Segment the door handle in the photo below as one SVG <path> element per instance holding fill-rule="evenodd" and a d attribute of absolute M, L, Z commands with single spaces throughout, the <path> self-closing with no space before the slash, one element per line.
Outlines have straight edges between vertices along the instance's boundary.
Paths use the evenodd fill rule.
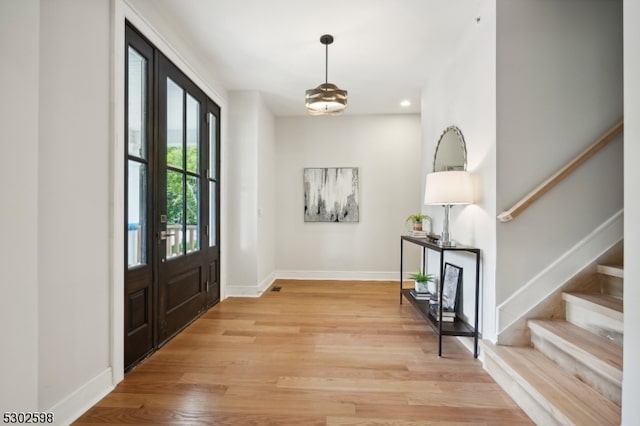
<path fill-rule="evenodd" d="M 177 235 L 174 233 L 167 233 L 167 231 L 161 231 L 160 234 L 160 239 L 162 240 L 166 240 L 167 238 L 168 237 Z"/>

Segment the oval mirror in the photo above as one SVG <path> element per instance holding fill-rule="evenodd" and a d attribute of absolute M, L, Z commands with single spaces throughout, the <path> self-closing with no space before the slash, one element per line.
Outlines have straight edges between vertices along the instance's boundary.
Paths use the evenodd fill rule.
<path fill-rule="evenodd" d="M 455 126 L 451 126 L 444 130 L 438 142 L 434 157 L 433 172 L 448 171 L 466 171 L 467 159 L 466 145 L 460 129 Z"/>

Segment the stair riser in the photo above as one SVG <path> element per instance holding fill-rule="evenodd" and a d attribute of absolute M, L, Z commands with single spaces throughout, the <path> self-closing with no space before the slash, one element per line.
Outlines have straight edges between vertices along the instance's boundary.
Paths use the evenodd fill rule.
<path fill-rule="evenodd" d="M 573 303 L 566 303 L 566 320 L 580 327 L 607 338 L 612 341 L 621 345 L 623 342 L 623 324 L 622 322 Z"/>
<path fill-rule="evenodd" d="M 534 347 L 551 359 L 567 371 L 581 379 L 584 382 L 590 385 L 605 397 L 617 405 L 621 406 L 621 386 L 611 378 L 605 376 L 588 365 L 578 358 L 568 353 L 549 341 L 544 337 L 532 330 L 531 335 L 531 341 Z"/>
<path fill-rule="evenodd" d="M 507 393 L 514 401 L 531 419 L 536 425 L 545 425 L 554 426 L 563 424 L 554 418 L 551 412 L 542 405 L 519 384 L 505 369 L 488 354 L 484 356 L 484 367 L 493 378 Z"/>
<path fill-rule="evenodd" d="M 601 275 L 600 278 L 601 290 L 604 294 L 608 294 L 617 297 L 623 297 L 624 292 L 623 289 L 623 280 L 622 278 L 606 275 Z"/>

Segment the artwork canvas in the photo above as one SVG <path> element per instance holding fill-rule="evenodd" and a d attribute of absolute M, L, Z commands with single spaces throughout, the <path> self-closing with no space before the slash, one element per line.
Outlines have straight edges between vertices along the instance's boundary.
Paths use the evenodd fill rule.
<path fill-rule="evenodd" d="M 304 198 L 304 222 L 359 222 L 359 177 L 358 168 L 305 168 L 303 174 Z"/>
<path fill-rule="evenodd" d="M 462 277 L 462 268 L 449 263 L 445 263 L 444 270 L 444 275 L 442 291 L 442 304 L 444 310 L 455 311 L 457 306 L 458 290 Z"/>

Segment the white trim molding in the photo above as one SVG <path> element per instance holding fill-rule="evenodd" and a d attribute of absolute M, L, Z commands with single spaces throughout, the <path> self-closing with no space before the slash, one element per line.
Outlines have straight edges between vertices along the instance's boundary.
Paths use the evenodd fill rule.
<path fill-rule="evenodd" d="M 231 297 L 249 297 L 258 298 L 264 293 L 264 289 L 260 289 L 258 286 L 246 285 L 238 286 L 228 285 L 224 288 L 226 288 L 225 299 Z"/>
<path fill-rule="evenodd" d="M 356 271 L 319 271 L 297 270 L 281 270 L 276 272 L 276 278 L 281 279 L 320 280 L 345 280 L 368 281 L 397 281 L 399 272 L 378 272 Z"/>
<path fill-rule="evenodd" d="M 595 261 L 608 250 L 623 239 L 624 235 L 623 216 L 623 210 L 620 210 L 611 217 L 554 262 L 534 277 L 515 293 L 496 308 L 496 327 L 498 335 L 507 329 L 517 321 L 523 317 L 547 297 L 560 289 L 563 285 L 587 266 Z"/>
<path fill-rule="evenodd" d="M 78 388 L 64 399 L 52 407 L 41 411 L 51 412 L 55 414 L 55 424 L 64 425 L 70 424 L 77 419 L 99 401 L 112 391 L 115 387 L 112 383 L 112 372 L 110 367 L 99 374 L 91 380 Z"/>
<path fill-rule="evenodd" d="M 271 286 L 276 279 L 276 276 L 275 271 L 270 273 L 267 277 L 258 284 L 258 287 L 261 294 Z"/>
<path fill-rule="evenodd" d="M 260 297 L 271 285 L 276 280 L 276 276 L 275 272 L 271 272 L 265 279 L 255 285 L 229 285 L 225 286 L 225 294 L 223 300 L 229 297 Z"/>
<path fill-rule="evenodd" d="M 398 272 L 376 272 L 354 271 L 315 271 L 282 270 L 271 272 L 266 278 L 256 285 L 227 285 L 225 288 L 226 292 L 224 298 L 231 297 L 259 297 L 278 279 L 305 280 L 324 280 L 347 281 L 377 281 L 384 282 L 393 281 L 397 282 L 398 278 Z M 403 274 L 407 277 L 409 275 Z"/>

